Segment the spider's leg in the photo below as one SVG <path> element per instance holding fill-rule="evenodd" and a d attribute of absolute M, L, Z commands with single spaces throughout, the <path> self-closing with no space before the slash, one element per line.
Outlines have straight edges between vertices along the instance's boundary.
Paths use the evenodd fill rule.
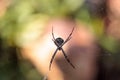
<path fill-rule="evenodd" d="M 55 38 L 53 31 L 53 26 L 52 28 L 52 35 L 53 39 L 52 40 L 58 48 L 59 45 L 56 43 Z"/>
<path fill-rule="evenodd" d="M 73 32 L 75 27 L 74 26 L 71 32 L 67 38 L 64 42 L 63 45 L 72 38 L 71 37 L 71 36 Z"/>
<path fill-rule="evenodd" d="M 58 50 L 58 48 L 57 48 L 52 56 L 49 67 L 49 71 L 51 69 L 51 65 L 56 54 Z"/>
<path fill-rule="evenodd" d="M 64 44 L 69 41 L 72 37 L 70 36 L 71 37 L 67 38 L 63 44 Z"/>
<path fill-rule="evenodd" d="M 53 26 L 52 29 L 52 33 L 53 39 L 55 42 L 55 39 L 53 31 Z"/>
<path fill-rule="evenodd" d="M 75 67 L 70 61 L 62 48 L 61 49 L 65 58 L 70 65 L 75 69 Z"/>

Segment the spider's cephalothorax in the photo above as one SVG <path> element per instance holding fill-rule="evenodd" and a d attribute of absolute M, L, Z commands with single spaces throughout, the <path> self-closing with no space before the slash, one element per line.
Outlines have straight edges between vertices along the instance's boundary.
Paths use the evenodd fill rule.
<path fill-rule="evenodd" d="M 52 33 L 53 39 L 52 39 L 55 44 L 57 47 L 57 48 L 54 53 L 52 57 L 50 62 L 49 69 L 50 71 L 51 65 L 52 63 L 56 53 L 57 53 L 58 49 L 60 51 L 61 50 L 65 58 L 70 65 L 74 68 L 76 68 L 74 66 L 70 61 L 65 53 L 65 52 L 62 47 L 63 45 L 71 39 L 71 36 L 74 30 L 74 26 L 72 30 L 72 31 L 69 35 L 65 41 L 61 38 L 60 37 L 56 38 L 54 36 L 53 31 L 53 27 L 52 29 Z"/>
<path fill-rule="evenodd" d="M 58 37 L 59 38 L 56 38 L 54 42 L 55 42 L 56 45 L 61 46 L 63 44 L 64 40 L 62 38 Z M 61 47 L 59 47 L 59 50 L 61 50 Z"/>

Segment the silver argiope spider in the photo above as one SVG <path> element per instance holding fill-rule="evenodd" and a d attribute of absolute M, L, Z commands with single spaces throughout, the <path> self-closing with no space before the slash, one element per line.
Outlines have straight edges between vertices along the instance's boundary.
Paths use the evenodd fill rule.
<path fill-rule="evenodd" d="M 65 52 L 62 47 L 64 44 L 68 42 L 71 38 L 71 36 L 74 30 L 74 26 L 71 32 L 65 41 L 61 38 L 60 37 L 56 38 L 54 37 L 53 28 L 52 26 L 52 35 L 53 39 L 52 39 L 55 44 L 57 47 L 57 48 L 54 53 L 51 59 L 49 67 L 49 71 L 51 69 L 51 65 L 55 56 L 57 52 L 58 51 L 62 51 L 63 54 L 68 63 L 75 69 L 74 65 L 72 64 L 65 53 Z"/>

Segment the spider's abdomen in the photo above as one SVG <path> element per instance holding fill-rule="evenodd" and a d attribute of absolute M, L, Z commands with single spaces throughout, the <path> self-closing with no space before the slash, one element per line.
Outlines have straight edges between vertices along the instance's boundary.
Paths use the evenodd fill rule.
<path fill-rule="evenodd" d="M 63 44 L 62 43 L 65 41 L 63 39 L 59 37 L 60 38 L 56 38 L 55 40 L 56 42 L 59 46 Z"/>

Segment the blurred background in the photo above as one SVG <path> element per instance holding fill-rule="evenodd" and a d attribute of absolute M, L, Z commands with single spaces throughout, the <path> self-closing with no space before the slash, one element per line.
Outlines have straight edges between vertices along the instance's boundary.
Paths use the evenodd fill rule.
<path fill-rule="evenodd" d="M 47 66 L 43 66 L 39 68 L 37 65 L 31 57 L 29 61 L 30 54 L 32 54 L 32 50 L 33 46 L 36 49 L 35 45 L 32 44 L 38 40 L 42 43 L 41 38 L 42 40 L 46 33 L 47 35 L 47 31 L 51 33 L 51 29 L 50 24 L 54 25 L 55 22 L 55 26 L 62 24 L 63 23 L 58 24 L 54 21 L 59 19 L 62 20 L 67 19 L 68 21 L 68 27 L 72 23 L 79 24 L 83 24 L 86 26 L 82 26 L 89 29 L 91 31 L 87 34 L 91 33 L 94 37 L 93 41 L 98 48 L 92 51 L 97 51 L 96 64 L 92 64 L 97 66 L 94 75 L 94 79 L 71 79 L 72 80 L 120 80 L 120 54 L 119 56 L 120 50 L 119 48 L 120 46 L 119 42 L 120 38 L 120 11 L 119 9 L 120 5 L 120 1 L 118 0 L 113 0 L 115 1 L 109 0 L 0 0 L 0 80 L 42 80 L 45 75 L 47 71 L 46 70 L 44 71 L 43 67 L 48 68 Z M 71 80 L 67 79 L 63 78 L 65 79 L 56 79 L 59 80 Z M 85 32 L 82 30 L 78 29 L 79 32 Z M 45 65 L 42 63 L 42 61 L 40 65 Z M 30 45 L 32 48 L 27 47 Z M 78 25 L 76 29 L 80 27 Z M 42 55 L 45 52 L 41 52 Z M 55 80 L 51 78 L 50 80 Z M 71 31 L 69 30 L 68 34 Z M 69 25 L 69 21 L 70 19 L 70 23 Z M 80 40 L 77 41 L 80 42 Z M 43 44 L 42 47 L 44 47 Z M 74 59 L 73 60 L 75 63 Z"/>

